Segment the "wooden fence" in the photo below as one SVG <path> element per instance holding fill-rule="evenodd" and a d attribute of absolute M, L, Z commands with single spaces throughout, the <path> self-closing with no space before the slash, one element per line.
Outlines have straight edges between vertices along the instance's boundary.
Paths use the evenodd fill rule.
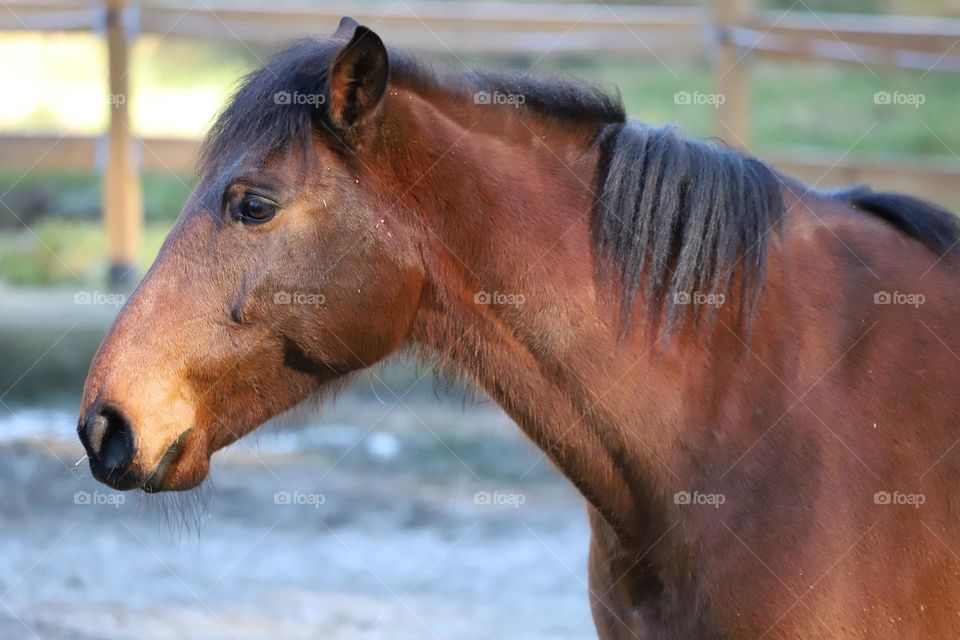
<path fill-rule="evenodd" d="M 369 0 L 361 2 L 276 3 L 268 9 L 223 0 L 146 2 L 138 5 L 126 0 L 4 0 L 0 5 L 0 31 L 66 31 L 103 33 L 108 47 L 109 96 L 128 96 L 128 52 L 135 37 L 144 33 L 245 41 L 250 43 L 279 42 L 307 33 L 329 34 L 344 14 L 372 26 L 395 46 L 420 51 L 448 51 L 448 44 L 459 52 L 588 53 L 628 53 L 643 56 L 708 56 L 713 63 L 716 92 L 726 98 L 717 110 L 717 135 L 743 147 L 750 145 L 749 58 L 811 60 L 960 73 L 960 20 L 923 17 L 757 11 L 750 0 L 715 0 L 712 12 L 699 7 L 485 2 L 473 0 Z M 105 138 L 0 135 L 0 166 L 82 170 L 96 166 L 100 148 L 105 149 L 103 207 L 113 279 L 129 272 L 139 253 L 143 222 L 143 208 L 139 174 L 141 170 L 190 171 L 198 144 L 197 140 L 135 139 L 130 129 L 128 100 L 115 100 Z M 865 181 L 953 203 L 960 202 L 960 162 L 863 162 L 821 151 L 804 156 L 768 157 L 777 167 L 800 178 L 826 186 Z"/>

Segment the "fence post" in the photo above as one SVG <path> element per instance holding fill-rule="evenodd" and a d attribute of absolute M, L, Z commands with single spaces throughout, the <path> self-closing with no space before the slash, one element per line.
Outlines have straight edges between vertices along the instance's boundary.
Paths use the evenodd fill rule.
<path fill-rule="evenodd" d="M 129 42 L 124 15 L 125 0 L 106 0 L 107 15 L 106 34 L 108 55 L 109 105 L 108 150 L 103 182 L 103 220 L 107 231 L 109 266 L 109 284 L 118 289 L 128 289 L 138 281 L 136 266 L 142 240 L 144 219 L 141 184 L 134 154 L 129 112 Z"/>
<path fill-rule="evenodd" d="M 742 25 L 750 15 L 752 0 L 715 0 L 715 25 L 717 50 L 714 59 L 714 73 L 717 93 L 721 96 L 723 101 L 717 108 L 717 135 L 735 146 L 746 147 L 750 146 L 750 117 L 749 54 L 745 55 L 743 49 L 735 43 L 732 37 L 733 28 Z"/>

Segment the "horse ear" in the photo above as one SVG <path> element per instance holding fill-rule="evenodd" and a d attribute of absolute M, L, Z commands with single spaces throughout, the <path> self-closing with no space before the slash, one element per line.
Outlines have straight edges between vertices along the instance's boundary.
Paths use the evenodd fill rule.
<path fill-rule="evenodd" d="M 333 35 L 333 39 L 345 40 L 349 40 L 353 35 L 357 27 L 361 26 L 356 20 L 348 16 L 343 16 L 340 21 L 336 31 Z"/>
<path fill-rule="evenodd" d="M 389 66 L 386 48 L 377 34 L 349 18 L 343 18 L 335 36 L 352 28 L 352 37 L 338 52 L 328 73 L 329 91 L 329 117 L 334 125 L 344 129 L 352 127 L 372 112 L 379 104 L 386 90 L 389 74 Z"/>

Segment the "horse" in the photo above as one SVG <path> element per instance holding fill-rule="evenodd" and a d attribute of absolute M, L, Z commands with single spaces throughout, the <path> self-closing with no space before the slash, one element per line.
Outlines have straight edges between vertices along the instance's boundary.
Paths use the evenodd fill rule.
<path fill-rule="evenodd" d="M 384 44 L 375 32 L 345 17 L 333 36 L 296 42 L 245 79 L 212 126 L 201 149 L 196 186 L 151 268 L 117 317 L 94 358 L 83 391 L 78 429 L 94 477 L 119 490 L 182 491 L 198 486 L 208 474 L 210 457 L 260 424 L 398 352 L 413 352 L 467 378 L 495 401 L 584 497 L 590 524 L 589 602 L 600 639 L 932 639 L 960 635 L 960 447 L 960 393 L 960 287 L 957 252 L 960 228 L 951 213 L 919 198 L 857 186 L 831 192 L 807 186 L 743 151 L 628 119 L 618 94 L 578 80 L 435 70 Z"/>

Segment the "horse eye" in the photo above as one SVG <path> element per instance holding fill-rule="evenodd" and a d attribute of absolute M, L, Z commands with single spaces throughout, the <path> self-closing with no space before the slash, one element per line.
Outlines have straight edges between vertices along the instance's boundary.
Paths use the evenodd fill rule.
<path fill-rule="evenodd" d="M 244 196 L 238 204 L 236 215 L 238 219 L 245 223 L 252 224 L 258 224 L 266 222 L 273 218 L 278 209 L 277 205 L 256 195 L 249 194 Z"/>

